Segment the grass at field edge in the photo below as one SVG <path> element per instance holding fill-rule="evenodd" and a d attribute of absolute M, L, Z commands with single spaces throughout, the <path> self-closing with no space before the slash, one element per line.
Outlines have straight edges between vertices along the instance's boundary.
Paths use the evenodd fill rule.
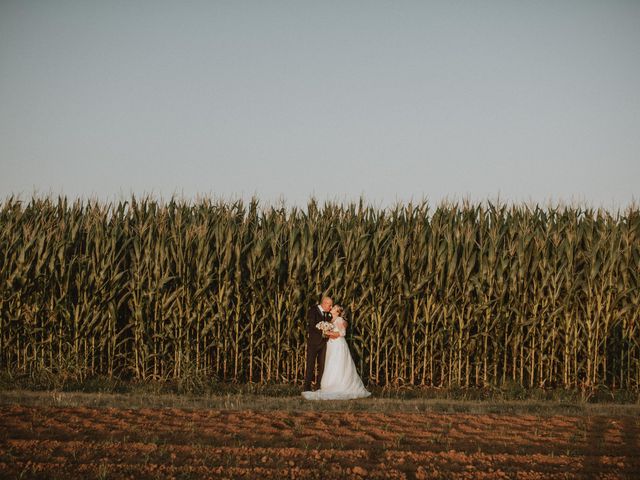
<path fill-rule="evenodd" d="M 0 394 L 0 405 L 6 406 L 15 404 L 31 406 L 65 407 L 126 408 L 134 409 L 142 408 L 216 409 L 235 410 L 326 411 L 338 411 L 393 413 L 403 412 L 407 413 L 426 412 L 488 414 L 532 414 L 544 416 L 555 415 L 605 415 L 609 416 L 630 415 L 640 415 L 640 403 L 633 404 L 572 402 L 547 400 L 465 400 L 422 398 L 413 399 L 383 398 L 374 396 L 364 399 L 340 401 L 307 401 L 299 396 L 280 397 L 257 394 L 235 393 L 212 395 L 194 395 L 158 394 L 137 392 L 133 393 L 73 392 L 18 390 L 2 390 Z"/>

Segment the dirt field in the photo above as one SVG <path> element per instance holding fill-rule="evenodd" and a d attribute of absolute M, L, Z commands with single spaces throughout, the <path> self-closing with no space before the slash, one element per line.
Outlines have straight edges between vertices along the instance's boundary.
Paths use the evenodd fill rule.
<path fill-rule="evenodd" d="M 315 478 L 480 479 L 515 478 L 519 479 L 640 478 L 640 422 L 637 416 L 567 415 L 540 416 L 523 414 L 406 413 L 226 410 L 162 408 L 110 408 L 1 405 L 0 410 L 0 478 Z"/>

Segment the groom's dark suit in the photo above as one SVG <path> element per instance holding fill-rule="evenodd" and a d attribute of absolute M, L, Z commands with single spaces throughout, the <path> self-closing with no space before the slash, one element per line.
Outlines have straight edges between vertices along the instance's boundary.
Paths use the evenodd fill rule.
<path fill-rule="evenodd" d="M 316 360 L 318 363 L 318 373 L 316 384 L 319 387 L 323 374 L 325 357 L 328 338 L 323 336 L 321 331 L 316 328 L 316 324 L 321 321 L 331 321 L 331 316 L 329 312 L 323 312 L 318 305 L 314 305 L 307 311 L 307 330 L 308 334 L 307 343 L 307 355 L 306 370 L 303 389 L 305 391 L 311 390 L 311 383 L 314 375 Z"/>

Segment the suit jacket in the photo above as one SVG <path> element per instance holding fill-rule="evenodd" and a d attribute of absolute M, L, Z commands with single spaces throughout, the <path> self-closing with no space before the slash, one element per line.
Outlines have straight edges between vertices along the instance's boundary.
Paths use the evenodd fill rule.
<path fill-rule="evenodd" d="M 323 315 L 318 305 L 314 305 L 307 311 L 307 320 L 308 342 L 311 345 L 320 346 L 328 341 L 328 337 L 324 337 L 321 332 L 316 326 L 317 323 L 321 321 L 330 321 L 331 318 Z M 326 315 L 328 315 L 327 311 Z"/>

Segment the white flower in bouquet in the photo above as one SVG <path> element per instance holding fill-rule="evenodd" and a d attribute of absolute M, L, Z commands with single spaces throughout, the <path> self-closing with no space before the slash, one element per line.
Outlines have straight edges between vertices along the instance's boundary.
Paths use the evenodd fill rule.
<path fill-rule="evenodd" d="M 325 321 L 321 321 L 316 324 L 316 328 L 317 328 L 322 331 L 322 334 L 325 335 L 330 331 L 333 330 L 334 326 L 331 322 Z"/>

